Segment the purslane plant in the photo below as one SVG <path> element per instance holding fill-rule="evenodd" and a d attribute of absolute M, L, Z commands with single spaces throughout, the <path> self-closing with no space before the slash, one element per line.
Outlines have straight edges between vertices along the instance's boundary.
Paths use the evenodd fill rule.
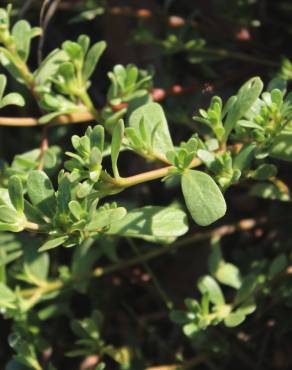
<path fill-rule="evenodd" d="M 207 226 L 222 218 L 228 209 L 224 195 L 229 187 L 244 181 L 254 181 L 253 193 L 272 198 L 289 199 L 287 188 L 277 177 L 277 167 L 269 162 L 269 158 L 291 160 L 290 144 L 291 140 L 292 98 L 281 81 L 275 79 L 263 92 L 263 83 L 258 76 L 246 82 L 237 93 L 224 102 L 217 95 L 212 98 L 208 109 L 200 109 L 194 119 L 205 127 L 207 133 L 204 137 L 196 133 L 184 142 L 175 144 L 163 108 L 151 100 L 152 75 L 132 65 L 116 67 L 109 73 L 110 85 L 107 96 L 107 105 L 101 110 L 97 110 L 89 95 L 90 79 L 106 46 L 102 40 L 90 47 L 90 39 L 83 34 L 75 41 L 65 41 L 60 48 L 51 52 L 35 72 L 31 72 L 27 65 L 31 39 L 40 34 L 41 30 L 30 26 L 26 21 L 19 21 L 10 28 L 10 7 L 0 10 L 1 63 L 17 81 L 27 86 L 44 112 L 38 123 L 46 129 L 63 123 L 59 116 L 68 116 L 67 124 L 73 114 L 88 115 L 96 122 L 87 128 L 83 136 L 72 135 L 72 150 L 66 153 L 67 159 L 55 179 L 53 175 L 59 164 L 58 148 L 42 146 L 38 149 L 16 156 L 11 164 L 0 163 L 0 231 L 31 235 L 32 243 L 26 250 L 14 246 L 5 250 L 1 267 L 0 306 L 5 317 L 15 319 L 10 343 L 17 353 L 15 361 L 37 370 L 42 369 L 38 359 L 38 352 L 45 348 L 30 326 L 30 308 L 70 288 L 84 290 L 90 278 L 103 275 L 108 270 L 93 266 L 101 254 L 106 254 L 115 260 L 115 251 L 102 250 L 103 240 L 115 241 L 120 237 L 140 239 L 161 244 L 170 244 L 189 231 L 186 208 L 195 223 L 201 226 Z M 210 275 L 204 277 L 197 283 L 202 296 L 201 304 L 193 300 L 186 300 L 187 312 L 173 311 L 171 316 L 174 321 L 184 324 L 184 332 L 191 337 L 199 330 L 223 321 L 228 326 L 239 325 L 254 309 L 258 282 L 249 277 L 243 279 L 237 267 L 223 261 L 218 245 L 211 256 Z M 164 207 L 148 205 L 135 209 L 118 204 L 117 195 L 130 187 L 154 180 L 179 181 L 185 206 L 169 205 Z M 100 357 L 109 356 L 121 363 L 127 362 L 128 354 L 107 344 L 100 336 L 102 318 L 99 312 L 95 312 L 83 322 L 74 321 L 73 330 L 79 339 L 76 350 L 69 352 L 70 357 L 98 353 Z M 149 161 L 161 163 L 160 168 L 123 178 L 119 164 L 124 151 L 129 151 Z M 55 280 L 49 278 L 50 262 L 47 251 L 58 247 L 75 248 L 71 268 L 60 270 Z M 0 75 L 0 108 L 10 104 L 25 105 L 21 95 L 14 93 L 3 96 L 7 77 Z M 12 285 L 6 275 L 5 265 L 21 258 L 24 271 L 15 274 Z M 216 280 L 237 289 L 234 304 L 227 304 Z M 270 268 L 271 278 L 286 267 L 286 259 L 281 257 Z M 44 319 L 51 314 L 41 311 Z M 163 251 L 172 248 L 162 245 Z M 210 312 L 209 301 L 214 305 Z"/>

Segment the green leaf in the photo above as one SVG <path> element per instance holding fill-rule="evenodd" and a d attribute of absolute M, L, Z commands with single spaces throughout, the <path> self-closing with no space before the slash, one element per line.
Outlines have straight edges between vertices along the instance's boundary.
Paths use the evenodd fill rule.
<path fill-rule="evenodd" d="M 94 71 L 98 62 L 106 47 L 106 43 L 103 41 L 101 41 L 92 46 L 87 55 L 85 61 L 83 69 L 83 77 L 84 81 L 86 81 L 90 78 Z"/>
<path fill-rule="evenodd" d="M 201 278 L 200 278 L 198 283 L 198 287 L 200 291 L 203 295 L 206 294 L 208 295 L 210 301 L 214 304 L 218 306 L 224 305 L 225 303 L 224 297 L 220 287 L 214 279 L 210 276 L 207 275 Z"/>
<path fill-rule="evenodd" d="M 79 202 L 72 200 L 68 205 L 69 209 L 72 214 L 76 219 L 76 220 L 80 220 L 83 216 L 85 212 L 84 211 Z"/>
<path fill-rule="evenodd" d="M 187 313 L 187 312 L 180 310 L 173 310 L 175 311 L 171 311 L 170 316 L 171 321 L 175 322 L 175 323 L 183 325 L 190 321 L 189 320 Z"/>
<path fill-rule="evenodd" d="M 51 218 L 55 217 L 56 207 L 56 201 L 55 192 L 51 182 L 47 175 L 44 172 L 35 170 L 30 172 L 28 176 L 27 183 L 27 188 L 29 197 L 33 205 L 37 206 L 45 215 Z"/>
<path fill-rule="evenodd" d="M 105 134 L 104 131 L 104 127 L 100 125 L 98 125 L 94 127 L 90 135 L 90 140 L 91 148 L 97 147 L 99 149 L 100 153 L 103 153 L 104 149 L 104 138 Z"/>
<path fill-rule="evenodd" d="M 24 83 L 23 77 L 17 67 L 17 60 L 15 56 L 5 48 L 4 47 L 0 47 L 0 57 L 1 63 L 8 71 L 18 82 L 23 83 Z"/>
<path fill-rule="evenodd" d="M 211 224 L 225 215 L 226 211 L 226 204 L 223 196 L 219 188 L 213 179 L 207 174 L 200 171 L 192 170 L 188 170 L 183 173 L 181 182 L 182 190 L 185 199 L 186 205 L 194 220 L 198 224 L 202 226 L 206 226 Z"/>
<path fill-rule="evenodd" d="M 215 275 L 219 282 L 226 285 L 230 286 L 236 289 L 240 288 L 241 284 L 241 275 L 239 270 L 238 267 L 230 263 L 222 263 L 224 264 L 220 265 Z"/>
<path fill-rule="evenodd" d="M 7 79 L 5 75 L 1 74 L 0 75 L 0 101 L 1 101 L 6 87 L 7 81 Z"/>
<path fill-rule="evenodd" d="M 31 39 L 31 27 L 29 23 L 25 20 L 21 20 L 16 23 L 15 24 L 12 29 L 12 36 L 13 36 L 17 51 L 20 57 L 25 61 L 27 61 L 29 55 Z"/>
<path fill-rule="evenodd" d="M 20 232 L 24 230 L 23 226 L 17 223 L 12 224 L 8 223 L 4 223 L 0 222 L 0 231 L 5 231 L 16 232 Z"/>
<path fill-rule="evenodd" d="M 97 230 L 97 231 L 114 223 L 124 218 L 127 213 L 126 209 L 122 207 L 118 207 L 118 208 L 98 210 L 92 218 L 88 225 L 85 227 L 89 230 L 93 230 L 91 231 Z"/>
<path fill-rule="evenodd" d="M 288 265 L 288 263 L 286 255 L 282 254 L 280 254 L 274 259 L 269 268 L 268 275 L 268 276 L 271 280 L 273 278 L 284 270 Z"/>
<path fill-rule="evenodd" d="M 26 245 L 24 249 L 24 256 L 23 254 L 24 262 L 24 271 L 30 282 L 40 286 L 40 281 L 46 281 L 48 276 L 49 268 L 49 257 L 47 253 L 38 253 L 38 252 L 34 245 Z"/>
<path fill-rule="evenodd" d="M 70 237 L 66 235 L 64 236 L 63 236 L 51 239 L 44 243 L 38 250 L 39 252 L 43 252 L 48 250 L 53 249 L 65 243 L 69 238 Z"/>
<path fill-rule="evenodd" d="M 240 151 L 235 157 L 234 159 L 233 168 L 242 171 L 249 167 L 251 163 L 254 158 L 254 156 L 256 149 L 256 144 L 252 143 L 244 146 L 243 147 Z"/>
<path fill-rule="evenodd" d="M 71 188 L 72 186 L 68 178 L 69 177 L 65 175 L 61 180 L 59 184 L 57 196 L 57 205 L 58 213 L 63 214 L 67 214 L 69 210 L 69 209 L 68 205 L 71 200 Z"/>
<path fill-rule="evenodd" d="M 5 223 L 9 223 L 14 224 L 12 223 L 17 223 L 19 216 L 17 212 L 13 209 L 10 208 L 6 206 L 0 206 L 0 221 L 2 221 Z"/>
<path fill-rule="evenodd" d="M 261 164 L 256 170 L 252 171 L 251 175 L 250 175 L 253 179 L 261 181 L 266 180 L 277 175 L 277 168 L 275 165 L 269 164 Z"/>
<path fill-rule="evenodd" d="M 273 143 L 272 147 L 270 151 L 270 156 L 274 158 L 287 161 L 292 162 L 292 132 L 290 131 L 284 131 L 284 132 L 278 135 L 275 139 Z"/>
<path fill-rule="evenodd" d="M 187 324 L 183 326 L 183 331 L 186 336 L 190 337 L 198 332 L 200 329 L 196 323 L 190 322 L 192 323 Z"/>
<path fill-rule="evenodd" d="M 74 252 L 72 260 L 71 267 L 73 278 L 75 277 L 80 279 L 80 276 L 88 276 L 93 266 L 97 259 L 100 255 L 100 251 L 96 248 L 92 247 L 93 241 L 90 239 L 82 243 L 79 247 L 74 249 Z M 104 243 L 104 241 L 101 242 Z"/>
<path fill-rule="evenodd" d="M 159 153 L 165 154 L 169 151 L 174 149 L 167 122 L 164 112 L 162 108 L 159 104 L 155 103 L 149 103 L 139 108 L 132 113 L 129 119 L 129 125 L 135 128 L 137 132 L 139 132 L 141 119 L 143 119 L 148 135 L 149 133 L 150 138 L 154 129 L 155 133 L 153 140 L 153 145 L 151 149 Z M 160 125 L 157 127 L 158 123 Z"/>
<path fill-rule="evenodd" d="M 119 173 L 118 169 L 117 164 L 118 159 L 120 150 L 121 150 L 123 138 L 124 136 L 124 124 L 123 119 L 119 120 L 115 127 L 113 131 L 112 137 L 111 148 L 111 153 L 112 167 L 115 179 L 119 177 Z"/>
<path fill-rule="evenodd" d="M 23 188 L 22 183 L 19 177 L 15 175 L 15 176 L 10 177 L 8 183 L 8 188 L 10 199 L 13 205 L 16 210 L 17 211 L 22 213 L 24 209 L 24 203 Z"/>
<path fill-rule="evenodd" d="M 82 63 L 84 55 L 82 47 L 78 43 L 70 41 L 65 41 L 62 45 L 62 49 L 67 53 L 70 59 L 70 61 L 76 62 L 80 64 Z"/>
<path fill-rule="evenodd" d="M 169 207 L 166 208 L 153 206 L 147 206 L 145 207 L 136 209 L 129 211 L 127 215 L 121 220 L 111 225 L 108 234 L 139 238 L 153 242 L 159 241 L 166 242 L 171 242 L 176 238 L 184 234 L 188 231 L 187 219 L 185 213 L 180 209 Z"/>
<path fill-rule="evenodd" d="M 0 307 L 11 308 L 13 308 L 14 304 L 12 303 L 15 301 L 16 297 L 13 291 L 7 287 L 7 286 L 0 282 Z"/>
<path fill-rule="evenodd" d="M 35 223 L 39 224 L 43 224 L 45 223 L 44 218 L 44 214 L 41 212 L 40 212 L 38 208 L 30 204 L 28 201 L 24 200 L 24 213 L 27 219 L 28 220 Z"/>
<path fill-rule="evenodd" d="M 16 93 L 11 93 L 7 95 L 2 99 L 2 100 L 0 104 L 1 109 L 2 108 L 9 105 L 14 105 L 23 107 L 25 105 L 25 101 L 23 97 L 20 94 Z"/>
<path fill-rule="evenodd" d="M 209 269 L 211 274 L 221 283 L 232 287 L 236 289 L 240 288 L 242 281 L 241 275 L 239 269 L 234 265 L 225 261 L 222 255 L 220 246 L 218 242 L 215 242 L 212 247 L 212 252 L 208 260 Z"/>
<path fill-rule="evenodd" d="M 231 312 L 224 320 L 224 322 L 226 326 L 232 328 L 230 327 L 235 327 L 241 324 L 245 319 L 245 315 L 239 312 Z"/>
<path fill-rule="evenodd" d="M 234 304 L 237 305 L 242 302 L 244 301 L 252 295 L 258 285 L 257 276 L 252 274 L 244 278 L 242 284 L 240 288 L 237 292 L 235 297 L 235 301 Z"/>
<path fill-rule="evenodd" d="M 59 49 L 55 49 L 46 57 L 34 74 L 35 81 L 37 85 L 43 85 L 51 79 L 56 73 L 59 68 L 60 64 L 66 61 L 68 61 L 68 57 L 65 51 Z"/>
<path fill-rule="evenodd" d="M 230 133 L 235 126 L 238 120 L 239 120 L 248 112 L 259 97 L 262 91 L 263 87 L 263 83 L 259 77 L 254 77 L 245 83 L 240 89 L 237 94 L 237 99 L 233 105 L 228 113 L 226 118 L 224 127 L 225 131 L 224 137 L 226 141 Z"/>
<path fill-rule="evenodd" d="M 84 55 L 87 53 L 90 43 L 90 38 L 86 35 L 83 34 L 79 36 L 77 40 L 78 43 L 82 48 Z"/>
<path fill-rule="evenodd" d="M 107 346 L 106 348 L 105 346 L 104 352 L 118 363 L 123 366 L 128 368 L 130 360 L 130 355 L 129 350 L 127 347 L 115 348 L 112 346 Z"/>
<path fill-rule="evenodd" d="M 248 315 L 252 313 L 256 310 L 256 306 L 253 296 L 245 301 L 237 308 L 236 312 L 244 315 Z"/>
<path fill-rule="evenodd" d="M 255 196 L 266 199 L 279 200 L 284 202 L 288 202 L 290 199 L 290 194 L 289 194 L 285 191 L 279 187 L 275 185 L 277 184 L 266 182 L 261 183 L 257 184 L 251 188 L 249 195 Z"/>

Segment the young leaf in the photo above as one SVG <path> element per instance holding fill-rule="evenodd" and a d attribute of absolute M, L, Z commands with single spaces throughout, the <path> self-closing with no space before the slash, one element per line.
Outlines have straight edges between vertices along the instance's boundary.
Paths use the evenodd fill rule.
<path fill-rule="evenodd" d="M 97 230 L 97 231 L 114 223 L 124 218 L 127 212 L 125 208 L 121 207 L 116 208 L 97 211 L 89 223 L 86 227 L 89 230 Z"/>
<path fill-rule="evenodd" d="M 124 124 L 123 120 L 119 120 L 115 127 L 113 131 L 111 147 L 111 153 L 112 167 L 115 179 L 119 177 L 119 173 L 117 165 L 118 157 L 122 146 L 122 142 L 124 135 Z"/>
<path fill-rule="evenodd" d="M 67 53 L 70 59 L 74 64 L 76 62 L 80 64 L 82 63 L 83 59 L 84 56 L 82 47 L 78 43 L 70 41 L 65 41 L 62 45 L 62 49 Z"/>
<path fill-rule="evenodd" d="M 219 188 L 213 179 L 207 174 L 200 171 L 192 170 L 188 170 L 183 173 L 181 182 L 182 190 L 187 207 L 193 218 L 196 223 L 202 226 L 206 226 L 211 224 L 226 214 L 226 204 L 223 196 Z"/>
<path fill-rule="evenodd" d="M 90 136 L 90 143 L 92 148 L 96 147 L 99 149 L 100 153 L 103 153 L 104 149 L 104 137 L 105 135 L 103 126 L 99 125 L 98 125 L 93 128 L 91 133 Z"/>
<path fill-rule="evenodd" d="M 224 262 L 218 269 L 215 276 L 220 283 L 230 286 L 236 289 L 240 288 L 242 282 L 240 272 L 238 268 L 234 265 L 230 263 Z"/>
<path fill-rule="evenodd" d="M 165 154 L 169 151 L 173 150 L 173 145 L 164 111 L 160 105 L 156 103 L 149 103 L 139 108 L 132 113 L 129 119 L 129 125 L 135 128 L 137 132 L 139 132 L 140 124 L 141 120 L 144 119 L 144 123 L 147 131 L 150 137 L 154 129 L 155 130 L 155 134 L 153 138 L 153 147 L 149 148 L 159 153 Z M 157 127 L 158 123 L 160 125 Z"/>
<path fill-rule="evenodd" d="M 234 311 L 236 312 L 234 312 L 230 313 L 225 319 L 224 322 L 226 326 L 232 328 L 230 327 L 235 327 L 239 325 L 245 320 L 245 316 L 243 313 Z"/>
<path fill-rule="evenodd" d="M 35 170 L 30 172 L 28 176 L 27 183 L 27 188 L 29 197 L 33 205 L 37 206 L 45 215 L 51 218 L 55 217 L 56 207 L 56 201 L 55 192 L 51 182 L 47 175 L 44 172 Z"/>
<path fill-rule="evenodd" d="M 17 212 L 21 212 L 22 213 L 24 209 L 24 200 L 22 183 L 19 177 L 15 175 L 15 176 L 10 177 L 8 183 L 8 188 L 10 199 L 13 205 Z"/>
<path fill-rule="evenodd" d="M 9 105 L 14 105 L 23 107 L 25 105 L 25 101 L 23 97 L 20 94 L 16 93 L 9 93 L 8 95 L 4 96 L 5 97 L 1 100 L 0 107 L 2 108 Z"/>
<path fill-rule="evenodd" d="M 79 36 L 77 40 L 78 43 L 81 47 L 85 56 L 86 52 L 87 53 L 90 43 L 90 38 L 86 35 L 83 34 Z"/>
<path fill-rule="evenodd" d="M 259 77 L 255 77 L 246 82 L 240 89 L 237 95 L 237 99 L 229 111 L 227 115 L 224 127 L 225 131 L 224 137 L 226 141 L 230 133 L 235 126 L 238 120 L 242 118 L 251 108 L 261 94 L 263 87 L 263 83 Z"/>
<path fill-rule="evenodd" d="M 69 209 L 72 214 L 76 219 L 76 220 L 80 220 L 84 214 L 85 213 L 80 204 L 80 203 L 74 200 L 68 204 Z"/>
<path fill-rule="evenodd" d="M 31 27 L 29 23 L 25 20 L 20 20 L 13 26 L 12 33 L 18 54 L 24 61 L 27 61 L 29 54 L 30 45 L 31 39 Z"/>
<path fill-rule="evenodd" d="M 92 46 L 87 55 L 85 61 L 83 69 L 83 77 L 84 81 L 86 81 L 90 78 L 94 71 L 98 62 L 106 47 L 106 43 L 103 41 L 101 41 Z"/>
<path fill-rule="evenodd" d="M 65 235 L 65 236 L 58 237 L 53 239 L 51 239 L 44 243 L 38 250 L 39 252 L 43 252 L 48 250 L 53 249 L 63 244 L 68 240 L 69 236 Z"/>
<path fill-rule="evenodd" d="M 200 279 L 198 283 L 198 287 L 201 293 L 203 294 L 207 294 L 209 298 L 210 301 L 214 304 L 220 306 L 225 304 L 225 302 L 223 294 L 220 287 L 214 279 L 210 276 L 206 275 Z"/>
<path fill-rule="evenodd" d="M 57 71 L 61 63 L 68 61 L 68 57 L 67 53 L 63 50 L 57 49 L 55 49 L 46 57 L 34 74 L 35 81 L 37 85 L 43 85 L 53 77 Z"/>

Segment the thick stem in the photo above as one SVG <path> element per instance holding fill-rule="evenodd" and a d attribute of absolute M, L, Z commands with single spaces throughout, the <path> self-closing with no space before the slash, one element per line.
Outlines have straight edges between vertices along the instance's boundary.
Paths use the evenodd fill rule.
<path fill-rule="evenodd" d="M 142 183 L 159 179 L 163 178 L 169 175 L 172 171 L 176 169 L 174 166 L 168 166 L 159 169 L 153 170 L 136 175 L 124 178 L 114 178 L 110 176 L 106 173 L 102 171 L 101 178 L 104 182 L 111 184 L 118 189 L 122 189 L 137 185 Z M 201 160 L 197 158 L 194 158 L 189 167 L 190 168 L 198 167 L 202 164 Z"/>
<path fill-rule="evenodd" d="M 88 122 L 92 120 L 93 118 L 92 114 L 88 112 L 84 111 L 65 115 L 61 115 L 52 120 L 49 124 L 49 126 L 53 126 L 62 124 L 67 125 L 65 124 L 70 124 Z M 0 117 L 0 126 L 19 127 L 32 127 L 42 125 L 39 121 L 39 119 L 31 117 L 23 118 Z"/>
<path fill-rule="evenodd" d="M 94 106 L 94 105 L 89 95 L 85 90 L 80 96 L 80 98 L 91 114 L 94 119 L 98 122 L 99 122 L 101 118 L 99 113 Z"/>

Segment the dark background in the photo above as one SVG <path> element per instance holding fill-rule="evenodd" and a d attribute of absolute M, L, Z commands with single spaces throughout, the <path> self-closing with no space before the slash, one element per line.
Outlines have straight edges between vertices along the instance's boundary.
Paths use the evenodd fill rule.
<path fill-rule="evenodd" d="M 44 56 L 67 39 L 75 40 L 80 33 L 88 34 L 93 41 L 106 40 L 108 47 L 94 75 L 90 93 L 97 107 L 104 107 L 109 81 L 106 74 L 117 64 L 135 63 L 142 68 L 150 67 L 155 69 L 154 86 L 170 91 L 177 85 L 187 91 L 182 94 L 169 94 L 163 102 L 175 144 L 188 137 L 198 128 L 191 118 L 198 108 L 207 106 L 212 95 L 216 94 L 224 98 L 236 92 L 243 82 L 253 76 L 259 75 L 266 83 L 277 74 L 283 57 L 291 58 L 292 14 L 292 3 L 288 0 L 201 0 L 157 1 L 153 0 L 113 1 L 60 1 L 58 9 L 51 19 L 45 34 Z M 89 315 L 94 304 L 101 305 L 107 314 L 105 327 L 106 339 L 117 345 L 132 344 L 141 350 L 140 356 L 145 364 L 174 363 L 174 353 L 184 353 L 187 359 L 196 353 L 181 333 L 180 328 L 169 323 L 165 307 L 142 267 L 137 267 L 92 283 L 88 295 L 75 295 L 71 297 L 71 307 L 76 316 L 81 318 Z M 229 348 L 219 356 L 218 364 L 213 360 L 214 369 L 289 369 L 292 365 L 290 311 L 280 306 L 276 312 L 263 317 L 249 319 L 242 330 L 250 340 L 246 342 L 239 339 L 239 331 L 219 332 Z M 222 224 L 245 218 L 275 215 L 274 219 L 284 218 L 284 222 L 273 223 L 273 218 L 269 227 L 250 233 L 238 233 L 224 239 L 224 254 L 235 262 L 244 261 L 243 254 L 256 259 L 266 254 L 275 237 L 288 243 L 290 239 L 289 226 L 289 216 L 292 206 L 248 197 L 246 185 L 233 188 L 227 193 L 229 211 Z M 161 257 L 151 264 L 162 285 L 177 305 L 181 308 L 184 297 L 195 295 L 195 286 L 198 276 L 206 271 L 206 260 L 209 250 L 205 244 L 183 249 L 180 253 Z M 183 35 L 185 41 L 202 37 L 210 49 L 227 50 L 229 54 L 223 58 L 212 54 L 212 58 L 202 58 L 200 62 L 194 63 L 197 54 L 184 51 L 163 54 L 160 47 L 151 43 L 134 42 L 134 38 L 143 29 L 162 41 L 171 33 Z M 0 158 L 11 161 L 14 155 L 39 146 L 41 132 L 39 128 L 14 128 L 0 127 Z M 65 360 L 63 354 L 73 345 L 73 338 L 68 328 L 68 320 L 61 317 L 43 325 L 43 332 L 55 345 L 54 362 L 58 369 L 79 369 L 78 360 Z M 124 192 L 121 201 L 129 201 L 139 205 L 152 204 L 167 205 L 179 199 L 177 188 L 166 188 L 158 182 L 145 185 Z M 59 145 L 64 153 L 71 146 L 70 137 L 75 133 L 82 134 L 86 126 L 81 124 L 68 127 L 62 127 L 49 131 L 49 143 Z M 36 116 L 40 114 L 36 105 L 25 89 L 10 78 L 8 91 L 24 91 L 28 105 L 22 110 L 8 109 L 1 112 L 1 116 Z M 15 1 L 15 8 L 21 12 L 15 14 L 15 20 L 20 15 L 26 18 L 34 25 L 38 25 L 41 1 Z M 122 167 L 123 175 L 139 173 L 151 166 L 132 156 L 125 155 Z M 1 321 L 0 348 L 0 368 L 4 368 L 4 364 L 11 353 L 7 346 L 7 335 L 10 323 Z M 69 22 L 82 12 L 102 5 L 106 7 L 105 13 L 89 21 Z M 275 317 L 284 328 L 287 319 L 286 330 L 266 331 L 267 322 Z M 289 165 L 281 163 L 280 177 L 291 185 L 291 171 Z M 35 39 L 30 64 L 32 71 L 37 65 L 37 41 Z M 171 27 L 179 20 L 173 18 L 170 26 L 169 17 L 175 15 L 185 20 L 187 27 Z M 121 256 L 129 256 L 127 242 L 121 242 L 119 249 Z M 113 14 L 115 7 L 132 10 L 126 15 Z M 152 15 L 146 18 L 136 15 L 139 9 L 147 9 Z M 58 255 L 60 263 L 67 263 L 69 255 Z M 201 365 L 195 368 L 212 368 L 212 363 Z M 267 336 L 271 336 L 265 348 L 261 345 Z M 198 231 L 192 225 L 190 233 Z M 115 364 L 110 364 L 108 369 L 115 369 Z M 2 6 L 8 2 L 0 1 Z"/>

